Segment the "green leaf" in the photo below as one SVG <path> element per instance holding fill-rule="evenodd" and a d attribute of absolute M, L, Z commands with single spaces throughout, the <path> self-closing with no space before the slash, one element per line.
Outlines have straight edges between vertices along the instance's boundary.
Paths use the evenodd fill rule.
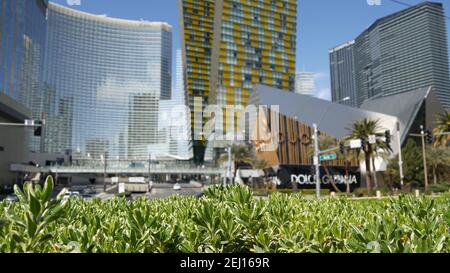
<path fill-rule="evenodd" d="M 34 216 L 34 217 L 37 221 L 39 216 L 40 216 L 42 207 L 39 201 L 36 197 L 33 192 L 30 192 L 29 198 L 30 196 L 29 204 L 31 212 Z"/>
<path fill-rule="evenodd" d="M 18 198 L 19 198 L 20 202 L 27 202 L 27 198 L 28 199 L 24 192 L 20 189 L 18 185 L 16 185 L 18 184 L 14 185 L 14 191 Z"/>
<path fill-rule="evenodd" d="M 26 214 L 27 232 L 29 237 L 32 238 L 34 238 L 36 234 L 37 229 L 37 225 L 33 215 L 29 212 L 27 213 Z"/>
<path fill-rule="evenodd" d="M 54 187 L 54 183 L 53 178 L 52 176 L 48 176 L 45 182 L 44 187 L 44 188 L 41 199 L 45 204 L 46 201 L 47 203 L 50 198 L 53 192 Z"/>

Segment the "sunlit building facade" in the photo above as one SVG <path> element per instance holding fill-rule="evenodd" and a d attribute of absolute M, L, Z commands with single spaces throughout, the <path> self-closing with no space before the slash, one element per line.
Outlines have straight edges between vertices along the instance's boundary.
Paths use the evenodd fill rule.
<path fill-rule="evenodd" d="M 46 16 L 48 0 L 0 0 L 0 93 L 2 93 L 28 108 L 33 110 L 32 115 L 36 119 L 40 118 L 40 102 L 42 98 L 41 89 L 44 55 L 45 51 L 46 31 Z M 30 136 L 31 138 L 32 148 L 39 149 L 39 138 L 35 138 Z"/>
<path fill-rule="evenodd" d="M 299 94 L 308 95 L 313 95 L 315 90 L 315 84 L 316 74 L 312 72 L 307 72 L 301 71 L 303 72 L 298 72 L 296 73 L 295 82 L 295 93 Z"/>
<path fill-rule="evenodd" d="M 186 73 L 190 110 L 196 112 L 203 109 L 208 104 L 213 104 L 221 106 L 230 105 L 247 105 L 255 83 L 272 86 L 286 90 L 294 91 L 295 85 L 296 30 L 297 22 L 297 0 L 259 0 L 255 1 L 237 0 L 221 0 L 217 1 L 207 0 L 180 0 L 180 7 L 182 23 L 183 49 L 186 59 Z M 227 120 L 226 113 L 222 115 L 215 115 L 216 123 L 223 124 L 223 128 L 215 131 L 226 134 L 228 130 L 239 129 L 233 126 L 233 120 Z M 198 140 L 203 124 L 198 122 L 193 125 L 195 139 Z M 195 146 L 196 157 L 203 157 L 198 154 L 204 152 L 202 141 L 196 141 Z M 195 113 L 191 118 L 195 119 Z"/>
<path fill-rule="evenodd" d="M 42 103 L 47 122 L 44 132 L 44 152 L 70 154 L 75 159 L 97 159 L 106 154 L 111 159 L 128 159 L 132 160 L 147 159 L 152 147 L 158 140 L 158 125 L 160 101 L 171 99 L 172 27 L 165 23 L 116 19 L 81 12 L 50 3 L 48 13 L 48 33 L 43 86 L 44 99 Z"/>

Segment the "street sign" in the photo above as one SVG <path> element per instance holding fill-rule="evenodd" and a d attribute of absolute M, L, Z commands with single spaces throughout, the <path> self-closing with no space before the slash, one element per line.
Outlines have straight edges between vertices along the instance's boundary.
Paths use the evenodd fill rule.
<path fill-rule="evenodd" d="M 362 145 L 362 143 L 360 139 L 356 139 L 358 140 L 351 140 L 350 143 L 350 148 L 353 149 L 360 149 Z"/>
<path fill-rule="evenodd" d="M 376 142 L 376 135 L 369 135 L 369 144 L 375 144 Z"/>
<path fill-rule="evenodd" d="M 337 155 L 335 154 L 328 154 L 326 155 L 321 155 L 320 157 L 320 161 L 330 161 L 335 160 L 337 159 Z"/>

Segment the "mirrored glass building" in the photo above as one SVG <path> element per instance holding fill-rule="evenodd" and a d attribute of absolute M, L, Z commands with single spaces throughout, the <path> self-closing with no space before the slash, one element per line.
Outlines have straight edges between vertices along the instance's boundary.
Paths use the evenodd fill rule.
<path fill-rule="evenodd" d="M 40 118 L 40 103 L 42 98 L 41 89 L 43 65 L 44 60 L 46 36 L 46 16 L 48 0 L 19 0 L 15 1 L 7 0 L 0 0 L 0 92 L 26 107 L 33 110 L 32 114 L 34 118 Z M 32 146 L 39 147 L 39 138 L 31 137 Z"/>
<path fill-rule="evenodd" d="M 116 19 L 77 11 L 50 3 L 48 12 L 47 47 L 43 85 L 43 95 L 42 110 L 47 122 L 44 133 L 43 151 L 49 153 L 65 153 L 76 159 L 98 159 L 105 155 L 112 159 L 129 159 L 134 160 L 147 159 L 152 145 L 158 142 L 158 119 L 161 100 L 169 100 L 171 95 L 172 27 L 165 23 Z"/>

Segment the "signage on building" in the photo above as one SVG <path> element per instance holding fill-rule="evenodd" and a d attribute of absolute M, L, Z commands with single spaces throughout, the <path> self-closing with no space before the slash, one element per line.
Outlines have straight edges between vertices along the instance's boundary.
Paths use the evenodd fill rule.
<path fill-rule="evenodd" d="M 333 190 L 332 181 L 340 191 L 346 191 L 347 183 L 349 184 L 352 191 L 357 188 L 361 187 L 361 176 L 359 167 L 349 167 L 348 170 L 344 167 L 338 167 L 328 166 L 326 170 L 323 166 L 320 168 L 321 178 L 321 188 Z M 314 166 L 296 165 L 281 165 L 278 170 L 277 177 L 281 184 L 278 188 L 292 188 L 294 183 L 296 184 L 298 189 L 314 189 L 316 186 L 316 178 Z"/>

